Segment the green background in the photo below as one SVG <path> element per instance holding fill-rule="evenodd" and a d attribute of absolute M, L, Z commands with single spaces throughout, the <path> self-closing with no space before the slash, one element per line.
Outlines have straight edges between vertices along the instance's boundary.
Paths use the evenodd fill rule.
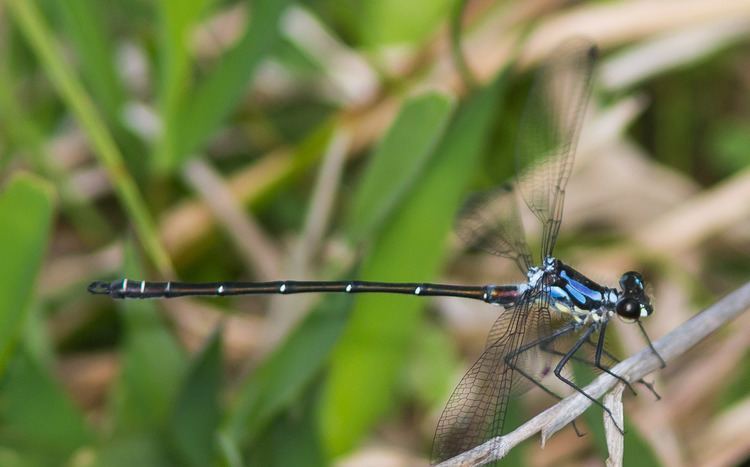
<path fill-rule="evenodd" d="M 456 214 L 469 194 L 508 181 L 513 173 L 514 134 L 531 78 L 540 58 L 570 35 L 588 36 L 601 46 L 600 67 L 584 132 L 593 135 L 568 187 L 569 200 L 556 253 L 596 280 L 613 286 L 624 269 L 643 270 L 656 300 L 656 312 L 646 325 L 657 338 L 747 279 L 750 268 L 748 169 L 750 165 L 750 30 L 736 18 L 750 18 L 750 5 L 725 8 L 722 2 L 691 2 L 700 13 L 686 18 L 678 1 L 635 5 L 627 1 L 552 2 L 428 0 L 186 1 L 5 0 L 0 6 L 0 444 L 1 466 L 207 466 L 426 465 L 439 412 L 461 375 L 481 351 L 484 336 L 500 309 L 475 304 L 384 295 L 224 299 L 114 302 L 85 292 L 89 281 L 118 278 L 203 280 L 342 279 L 479 284 L 513 281 L 512 265 L 468 252 L 451 234 Z M 699 349 L 652 377 L 664 399 L 656 403 L 645 393 L 626 402 L 626 465 L 668 465 L 721 452 L 740 464 L 749 426 L 731 424 L 749 402 L 748 320 L 743 318 L 699 348 L 728 365 L 707 365 Z M 569 427 L 551 440 L 543 451 L 533 439 L 511 452 L 506 465 L 578 465 L 606 459 L 600 411 L 591 408 L 578 424 L 590 435 L 578 439 Z M 509 425 L 517 425 L 553 402 L 534 391 L 513 399 Z M 643 346 L 624 330 L 609 345 L 623 357 Z M 639 78 L 617 83 L 625 71 L 641 73 Z M 684 393 L 699 373 L 706 382 Z M 539 230 L 528 223 L 532 247 Z"/>

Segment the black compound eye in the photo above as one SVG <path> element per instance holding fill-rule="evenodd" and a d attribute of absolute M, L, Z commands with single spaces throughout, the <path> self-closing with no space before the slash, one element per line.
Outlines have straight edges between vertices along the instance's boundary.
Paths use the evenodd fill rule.
<path fill-rule="evenodd" d="M 616 305 L 615 310 L 618 315 L 624 318 L 631 319 L 636 319 L 640 318 L 640 305 L 634 298 L 625 298 L 619 299 Z"/>
<path fill-rule="evenodd" d="M 640 292 L 644 290 L 644 286 L 643 279 L 640 273 L 634 271 L 630 271 L 623 274 L 619 282 L 621 289 L 626 292 L 631 293 Z"/>

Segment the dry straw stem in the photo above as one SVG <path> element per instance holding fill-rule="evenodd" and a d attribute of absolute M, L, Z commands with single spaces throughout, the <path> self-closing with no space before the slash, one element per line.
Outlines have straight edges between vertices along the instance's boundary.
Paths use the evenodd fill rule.
<path fill-rule="evenodd" d="M 615 388 L 604 396 L 603 401 L 604 406 L 608 408 L 612 414 L 610 418 L 605 412 L 604 417 L 604 424 L 608 449 L 609 453 L 609 457 L 606 462 L 606 467 L 622 467 L 623 463 L 624 447 L 624 437 L 616 426 L 624 427 L 624 423 L 622 396 L 624 388 L 624 384 L 617 384 Z"/>
<path fill-rule="evenodd" d="M 592 403 L 580 393 L 567 398 L 533 418 L 509 434 L 494 438 L 475 448 L 439 464 L 439 467 L 458 466 L 477 466 L 502 458 L 515 446 L 538 432 L 542 433 L 542 446 L 548 438 L 580 416 Z M 669 362 L 686 352 L 730 320 L 735 318 L 750 307 L 750 281 L 710 307 L 696 315 L 653 344 L 664 360 Z M 623 361 L 614 367 L 613 371 L 629 381 L 637 381 L 660 367 L 659 361 L 649 348 L 645 348 L 638 353 Z M 615 378 L 607 374 L 602 374 L 584 389 L 591 396 L 598 398 L 612 389 L 618 383 Z"/>
<path fill-rule="evenodd" d="M 200 159 L 196 158 L 187 163 L 182 172 L 183 178 L 199 195 L 228 234 L 237 248 L 246 265 L 256 273 L 260 280 L 272 280 L 280 276 L 280 254 L 276 249 L 272 241 L 265 234 L 253 217 L 246 214 L 240 204 L 233 195 L 218 172 L 206 162 Z"/>
<path fill-rule="evenodd" d="M 651 224 L 643 227 L 635 234 L 636 242 L 640 245 L 646 247 L 648 251 L 666 257 L 673 257 L 712 236 L 725 231 L 745 220 L 750 213 L 750 206 L 746 203 L 737 203 L 736 200 L 750 199 L 750 170 L 744 170 L 713 188 L 698 194 L 667 215 L 661 217 Z M 701 218 L 701 222 L 694 221 Z"/>

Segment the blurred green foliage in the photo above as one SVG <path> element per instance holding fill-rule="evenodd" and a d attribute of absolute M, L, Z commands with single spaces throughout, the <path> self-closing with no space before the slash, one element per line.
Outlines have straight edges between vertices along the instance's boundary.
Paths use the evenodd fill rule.
<path fill-rule="evenodd" d="M 398 109 L 383 134 L 356 151 L 366 162 L 349 161 L 330 237 L 358 251 L 353 266 L 320 255 L 315 270 L 317 277 L 426 282 L 437 278 L 448 257 L 448 238 L 454 217 L 467 191 L 496 184 L 512 174 L 513 137 L 528 78 L 503 69 L 495 79 L 465 95 L 409 89 L 415 75 L 426 75 L 433 40 L 457 12 L 454 0 L 311 0 L 299 3 L 281 0 L 152 2 L 121 0 L 116 2 L 7 0 L 0 42 L 0 172 L 0 466 L 222 466 L 327 465 L 357 450 L 385 423 L 410 425 L 419 455 L 428 456 L 432 434 L 420 427 L 444 402 L 464 365 L 450 333 L 424 315 L 425 301 L 409 296 L 329 296 L 316 303 L 289 334 L 245 374 L 227 371 L 225 328 L 217 326 L 196 354 L 187 352 L 158 302 L 93 300 L 85 294 L 85 283 L 102 273 L 98 260 L 84 261 L 64 291 L 36 287 L 46 252 L 53 258 L 93 251 L 122 240 L 123 265 L 104 274 L 135 277 L 233 278 L 247 274 L 234 245 L 220 232 L 196 242 L 189 251 L 167 252 L 158 221 L 195 196 L 182 178 L 187 163 L 198 160 L 217 166 L 228 181 L 245 176 L 252 189 L 244 201 L 282 246 L 304 222 L 316 169 L 337 131 L 383 101 Z M 630 132 L 659 161 L 708 186 L 748 169 L 750 99 L 731 94 L 742 57 L 731 49 L 676 75 L 668 72 L 645 87 L 659 101 Z M 348 108 L 321 88 L 333 71 L 282 30 L 289 7 L 300 7 L 372 69 L 381 86 L 371 100 Z M 57 365 L 68 357 L 103 350 L 117 355 L 115 376 L 94 408 L 83 406 Z M 103 195 L 81 190 L 80 162 L 56 160 L 51 149 L 58 137 L 82 134 L 97 169 L 102 169 L 113 190 Z M 234 13 L 246 22 L 233 43 L 214 55 L 197 53 L 194 32 L 216 14 L 242 7 Z M 388 46 L 424 51 L 406 76 L 386 67 Z M 639 457 L 644 465 L 658 464 L 648 444 L 635 429 L 627 430 L 627 458 Z M 727 406 L 745 398 L 750 372 L 746 364 L 726 389 L 721 402 Z M 275 75 L 283 95 L 255 88 L 271 64 L 284 70 L 291 86 Z M 746 277 L 750 266 L 723 260 L 724 278 Z M 133 111 L 151 111 L 155 127 L 144 130 Z M 508 424 L 516 427 L 528 415 L 516 405 L 509 411 Z M 146 68 L 136 79 L 124 71 L 126 60 Z M 76 329 L 61 338 L 56 327 L 70 319 Z M 514 450 L 507 465 L 525 463 L 524 450 Z M 601 414 L 591 410 L 584 421 L 596 428 Z M 594 427 L 590 445 L 601 449 L 601 431 Z M 237 303 L 226 300 L 216 305 L 229 311 Z"/>

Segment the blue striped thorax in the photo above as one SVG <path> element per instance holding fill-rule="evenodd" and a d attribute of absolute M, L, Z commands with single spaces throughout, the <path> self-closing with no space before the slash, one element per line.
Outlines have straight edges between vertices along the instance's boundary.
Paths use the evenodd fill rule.
<path fill-rule="evenodd" d="M 562 313 L 577 315 L 586 315 L 592 312 L 606 309 L 613 310 L 618 294 L 612 289 L 600 285 L 592 281 L 582 274 L 558 260 L 554 260 L 553 272 L 548 274 L 546 278 L 549 282 L 550 304 L 552 308 Z"/>

